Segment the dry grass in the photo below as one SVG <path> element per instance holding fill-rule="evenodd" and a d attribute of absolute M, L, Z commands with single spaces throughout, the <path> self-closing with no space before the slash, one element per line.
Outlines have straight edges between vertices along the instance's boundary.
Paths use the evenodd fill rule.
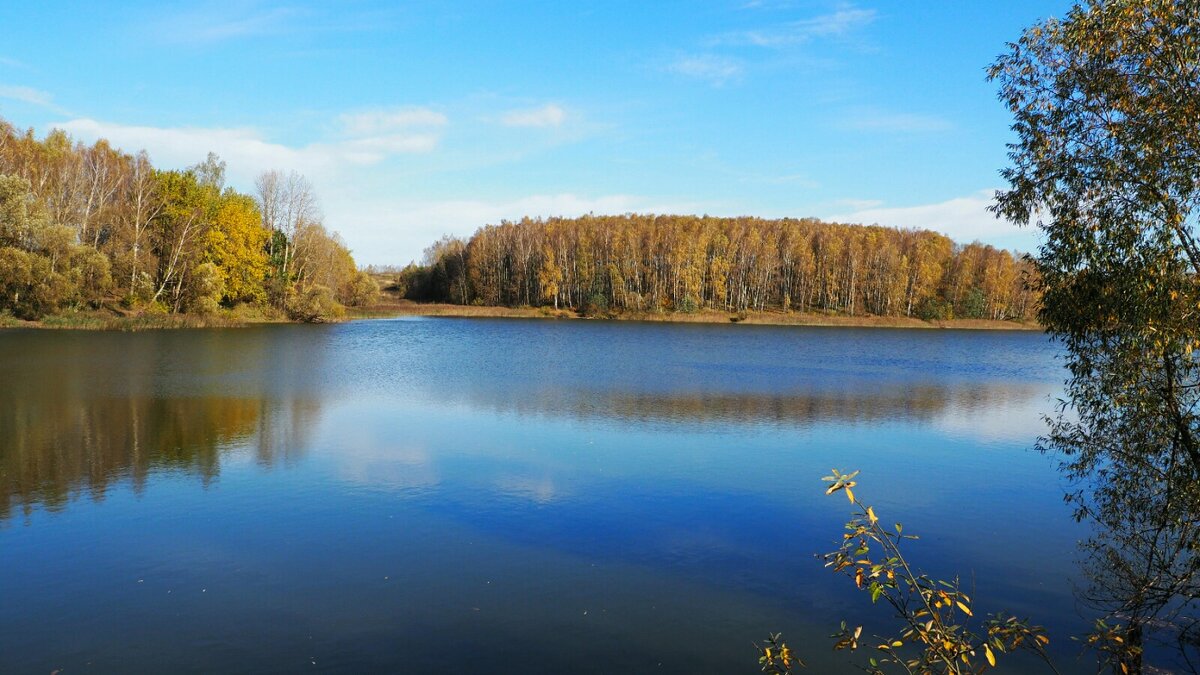
<path fill-rule="evenodd" d="M 36 321 L 25 321 L 8 318 L 0 321 L 0 328 L 30 328 L 47 329 L 132 331 L 162 329 L 193 328 L 222 328 L 241 327 L 258 324 L 287 322 L 286 318 L 270 310 L 243 305 L 209 315 L 173 314 L 150 311 L 131 311 L 111 308 L 83 311 L 68 311 L 44 317 Z"/>
<path fill-rule="evenodd" d="M 865 316 L 774 311 L 734 313 L 703 309 L 695 313 L 669 312 L 629 312 L 603 317 L 607 319 L 675 323 L 689 323 L 908 328 L 936 328 L 990 330 L 1042 330 L 1036 323 L 966 319 L 928 322 L 916 318 Z M 89 311 L 71 311 L 45 317 L 39 321 L 23 321 L 0 314 L 0 328 L 31 328 L 128 331 L 176 328 L 238 327 L 267 323 L 285 323 L 289 320 L 278 311 L 245 305 L 210 315 L 166 314 L 159 312 L 135 312 L 114 307 Z M 554 310 L 548 307 L 508 307 L 421 303 L 399 298 L 385 291 L 379 303 L 367 308 L 348 308 L 348 318 L 353 320 L 404 316 L 547 319 L 589 319 L 571 310 Z"/>

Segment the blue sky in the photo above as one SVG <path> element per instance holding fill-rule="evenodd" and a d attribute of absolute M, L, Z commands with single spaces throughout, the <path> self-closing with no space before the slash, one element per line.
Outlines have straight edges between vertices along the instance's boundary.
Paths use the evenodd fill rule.
<path fill-rule="evenodd" d="M 1004 166 L 1009 119 L 983 70 L 1029 23 L 1066 12 L 1067 2 L 736 0 L 676 2 L 560 0 L 556 2 L 246 2 L 0 2 L 0 116 L 39 135 L 58 126 L 87 141 L 102 137 L 129 151 L 145 148 L 159 167 L 196 164 L 211 149 L 227 160 L 231 185 L 250 192 L 255 174 L 270 168 L 296 169 L 315 184 L 327 225 L 341 233 L 361 263 L 406 263 L 442 234 L 468 235 L 482 224 L 529 215 L 641 212 L 813 217 L 940 230 L 961 241 L 980 240 L 1007 248 L 1032 249 L 1035 234 L 995 220 L 984 211 Z"/>

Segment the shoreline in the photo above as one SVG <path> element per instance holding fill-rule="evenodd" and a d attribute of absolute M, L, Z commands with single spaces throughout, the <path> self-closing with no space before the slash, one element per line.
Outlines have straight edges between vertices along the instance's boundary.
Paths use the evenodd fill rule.
<path fill-rule="evenodd" d="M 381 318 L 404 316 L 466 318 L 509 318 L 532 319 L 637 321 L 671 323 L 736 324 L 794 326 L 935 329 L 997 330 L 1042 331 L 1040 324 L 980 319 L 959 319 L 928 321 L 911 317 L 861 316 L 773 311 L 753 311 L 740 314 L 713 310 L 704 310 L 692 313 L 658 313 L 640 312 L 598 317 L 587 317 L 570 310 L 555 310 L 548 308 L 456 305 L 443 303 L 420 303 L 412 301 L 396 301 L 378 305 L 350 319 Z"/>
<path fill-rule="evenodd" d="M 371 307 L 348 309 L 346 317 L 333 323 L 402 317 L 491 318 L 556 320 L 595 320 L 703 324 L 738 324 L 786 326 L 928 329 L 993 330 L 1041 331 L 1039 324 L 979 319 L 958 319 L 930 321 L 909 317 L 867 316 L 771 311 L 734 313 L 705 309 L 694 313 L 663 313 L 633 312 L 595 317 L 584 316 L 572 310 L 554 310 L 549 308 L 458 305 L 442 303 L 422 303 L 406 300 L 387 299 Z M 54 315 L 33 322 L 0 317 L 0 329 L 137 331 L 146 330 L 202 328 L 240 328 L 260 325 L 298 323 L 282 317 L 267 314 L 229 311 L 214 315 L 121 314 L 104 310 Z"/>

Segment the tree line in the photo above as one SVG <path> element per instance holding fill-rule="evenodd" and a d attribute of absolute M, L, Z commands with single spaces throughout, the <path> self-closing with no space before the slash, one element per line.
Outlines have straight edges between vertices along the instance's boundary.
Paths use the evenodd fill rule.
<path fill-rule="evenodd" d="M 22 132 L 0 119 L 0 311 L 27 320 L 66 310 L 96 308 L 111 302 L 132 311 L 208 314 L 240 305 L 250 305 L 269 313 L 282 312 L 294 320 L 320 321 L 338 316 L 345 306 L 372 303 L 379 291 L 367 273 L 359 271 L 342 238 L 324 227 L 312 185 L 296 172 L 270 171 L 259 176 L 252 196 L 225 186 L 225 163 L 211 153 L 205 161 L 183 170 L 155 169 L 145 151 L 130 155 L 101 140 L 89 146 L 56 129 L 39 141 L 30 129 Z"/>
<path fill-rule="evenodd" d="M 855 315 L 914 316 L 926 319 L 971 318 L 1025 320 L 1035 316 L 1038 300 L 1032 262 L 981 242 L 961 245 L 934 231 L 829 223 L 810 218 L 768 220 L 758 218 L 628 214 L 574 218 L 526 219 L 482 227 L 468 239 L 445 237 L 426 250 L 422 265 L 412 264 L 397 275 L 397 286 L 411 299 L 467 304 L 571 308 L 587 313 L 719 310 L 737 312 L 750 310 L 821 311 Z"/>

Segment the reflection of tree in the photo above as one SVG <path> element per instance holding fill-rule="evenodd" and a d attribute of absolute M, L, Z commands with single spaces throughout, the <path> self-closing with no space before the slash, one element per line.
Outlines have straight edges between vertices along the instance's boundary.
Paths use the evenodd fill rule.
<path fill-rule="evenodd" d="M 262 417 L 259 419 L 254 437 L 251 441 L 258 463 L 265 466 L 270 466 L 280 462 L 290 464 L 299 459 L 300 454 L 307 445 L 307 439 L 313 423 L 320 413 L 320 406 L 317 398 L 293 398 L 264 403 Z"/>
<path fill-rule="evenodd" d="M 257 400 L 214 398 L 159 399 L 145 398 L 83 400 L 71 397 L 44 398 L 40 397 L 5 401 L 0 406 L 0 416 L 4 418 L 4 451 L 0 455 L 0 517 L 8 516 L 13 502 L 28 507 L 37 502 L 52 508 L 61 508 L 75 491 L 83 489 L 100 498 L 110 483 L 128 477 L 139 490 L 153 470 L 178 470 L 196 474 L 207 482 L 219 473 L 219 449 L 251 432 L 262 409 Z"/>
<path fill-rule="evenodd" d="M 9 397 L 0 394 L 0 429 L 6 429 L 0 450 L 0 518 L 8 517 L 14 504 L 27 509 L 39 503 L 49 508 L 62 508 L 77 491 L 84 491 L 99 499 L 111 484 L 128 479 L 139 491 L 153 472 L 176 471 L 197 475 L 206 483 L 219 475 L 221 452 L 240 445 L 250 445 L 263 465 L 292 459 L 305 445 L 305 433 L 317 409 L 315 402 L 300 400 L 273 402 L 253 398 L 209 397 L 148 398 Z"/>
<path fill-rule="evenodd" d="M 898 419 L 931 421 L 952 410 L 993 410 L 1004 406 L 1023 403 L 1038 395 L 1040 390 L 1028 386 L 1002 385 L 950 386 L 932 384 L 916 386 L 884 385 L 870 386 L 862 384 L 841 389 L 775 392 L 631 392 L 548 388 L 520 391 L 478 388 L 467 391 L 434 392 L 452 400 L 464 400 L 471 405 L 524 415 L 564 416 L 582 419 L 609 419 L 627 422 L 672 423 L 718 422 L 728 424 L 804 425 L 819 422 L 871 423 Z"/>
<path fill-rule="evenodd" d="M 1011 167 L 1003 171 L 1010 188 L 998 194 L 997 212 L 1013 221 L 1038 224 L 1045 238 L 1036 261 L 1044 297 L 1040 321 L 1064 345 L 1069 373 L 1066 403 L 1042 447 L 1059 453 L 1079 489 L 1070 497 L 1100 526 L 1088 549 L 1092 586 L 1087 596 L 1108 611 L 1111 621 L 1093 636 L 1106 662 L 1119 672 L 1141 672 L 1144 646 L 1161 637 L 1178 647 L 1181 664 L 1193 673 L 1200 669 L 1200 640 L 1194 624 L 1200 612 L 1200 308 L 1200 242 L 1197 238 L 1200 201 L 1200 82 L 1196 66 L 1200 43 L 1196 2 L 1181 0 L 1092 0 L 1078 3 L 1063 19 L 1050 19 L 1029 28 L 994 65 L 990 74 L 1000 82 L 1000 97 L 1012 111 L 1017 139 L 1010 147 Z"/>
<path fill-rule="evenodd" d="M 222 453 L 247 448 L 263 466 L 292 461 L 307 446 L 307 435 L 319 413 L 317 397 L 304 377 L 319 356 L 321 339 L 318 335 L 246 330 L 163 334 L 5 335 L 0 362 L 0 456 L 0 520 L 9 517 L 16 506 L 27 511 L 37 505 L 59 510 L 81 492 L 100 499 L 110 486 L 126 480 L 138 491 L 158 472 L 178 472 L 197 476 L 206 484 L 219 475 Z M 298 361 L 310 367 L 299 374 L 287 366 Z"/>
<path fill-rule="evenodd" d="M 1102 496 L 1103 508 L 1091 508 L 1095 520 L 1104 527 L 1084 545 L 1088 554 L 1084 567 L 1091 585 L 1081 594 L 1084 602 L 1121 626 L 1096 632 L 1096 641 L 1133 672 L 1141 672 L 1143 648 L 1152 644 L 1159 644 L 1178 651 L 1190 672 L 1197 672 L 1200 649 L 1200 618 L 1196 601 L 1200 598 L 1198 546 L 1200 542 L 1200 522 L 1190 515 L 1197 507 L 1196 484 L 1188 486 L 1128 488 L 1118 499 Z"/>

